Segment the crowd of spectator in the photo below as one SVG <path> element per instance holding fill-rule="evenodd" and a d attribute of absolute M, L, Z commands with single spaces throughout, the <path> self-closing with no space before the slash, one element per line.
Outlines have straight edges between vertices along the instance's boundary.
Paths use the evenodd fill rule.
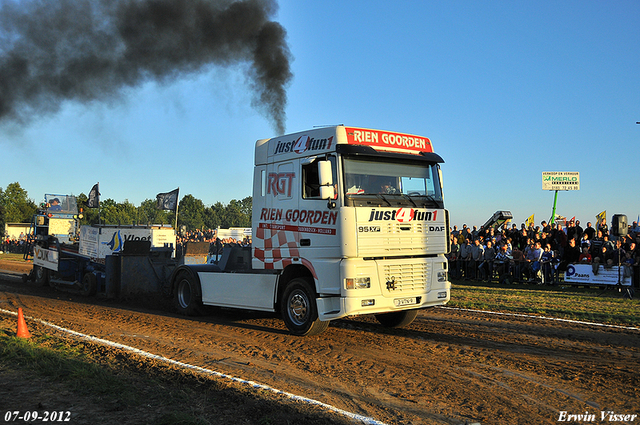
<path fill-rule="evenodd" d="M 625 276 L 633 276 L 633 282 L 637 286 L 639 282 L 640 242 L 640 227 L 636 221 L 629 227 L 626 236 L 614 236 L 604 221 L 599 223 L 595 229 L 589 221 L 584 229 L 578 220 L 571 220 L 567 222 L 550 224 L 544 221 L 538 226 L 527 226 L 523 223 L 518 230 L 516 224 L 506 225 L 498 229 L 490 228 L 480 233 L 475 225 L 470 229 L 466 224 L 459 230 L 456 225 L 450 230 L 451 250 L 449 257 L 450 274 L 453 279 L 477 280 L 496 280 L 500 283 L 522 283 L 527 282 L 552 285 L 560 282 L 569 264 L 591 264 L 594 275 L 598 273 L 601 265 L 605 268 L 621 266 Z"/>
<path fill-rule="evenodd" d="M 14 236 L 6 236 L 1 240 L 0 253 L 23 253 L 27 242 L 27 238 L 25 234 L 21 232 L 21 233 L 17 238 Z"/>
<path fill-rule="evenodd" d="M 223 247 L 227 245 L 231 245 L 235 244 L 241 246 L 251 246 L 251 238 L 245 236 L 241 240 L 231 237 L 218 238 L 217 231 L 216 229 L 196 229 L 191 231 L 181 232 L 176 236 L 176 256 L 179 257 L 183 254 L 184 247 L 189 243 L 209 242 L 209 254 L 214 255 L 217 253 L 221 253 Z"/>

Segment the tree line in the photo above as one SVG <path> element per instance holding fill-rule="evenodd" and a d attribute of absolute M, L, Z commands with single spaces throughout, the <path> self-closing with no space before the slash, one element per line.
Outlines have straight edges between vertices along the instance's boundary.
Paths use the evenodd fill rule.
<path fill-rule="evenodd" d="M 182 197 L 179 203 L 177 220 L 178 228 L 185 226 L 187 230 L 238 227 L 251 227 L 252 198 L 250 196 L 240 200 L 231 200 L 227 205 L 219 202 L 207 207 L 202 201 L 189 194 Z M 88 197 L 83 193 L 77 196 L 78 208 L 83 208 L 83 217 L 80 221 L 81 224 L 107 224 L 118 225 L 175 224 L 175 212 L 158 210 L 156 200 L 146 199 L 138 207 L 128 201 L 118 202 L 110 198 L 100 202 L 100 209 L 83 207 Z M 0 228 L 4 231 L 5 223 L 27 223 L 32 221 L 34 215 L 39 207 L 37 203 L 30 199 L 26 190 L 21 187 L 19 182 L 8 184 L 5 189 L 0 188 Z"/>

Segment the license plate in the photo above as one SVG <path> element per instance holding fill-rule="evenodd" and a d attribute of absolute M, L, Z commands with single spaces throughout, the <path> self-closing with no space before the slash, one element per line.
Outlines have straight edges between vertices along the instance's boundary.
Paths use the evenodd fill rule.
<path fill-rule="evenodd" d="M 416 304 L 416 299 L 415 297 L 412 297 L 408 298 L 403 298 L 395 299 L 394 302 L 396 306 L 400 306 L 411 305 Z"/>

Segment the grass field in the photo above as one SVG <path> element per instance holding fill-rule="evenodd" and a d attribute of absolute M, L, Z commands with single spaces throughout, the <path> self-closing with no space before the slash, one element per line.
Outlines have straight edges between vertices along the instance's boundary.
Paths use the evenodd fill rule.
<path fill-rule="evenodd" d="M 23 256 L 23 254 L 7 253 L 3 253 L 1 254 L 0 255 L 0 259 L 4 260 L 17 261 L 24 261 Z"/>
<path fill-rule="evenodd" d="M 640 326 L 640 300 L 636 298 L 626 300 L 623 296 L 623 292 L 619 292 L 617 288 L 609 288 L 605 290 L 590 288 L 579 288 L 568 286 L 546 286 L 515 284 L 507 286 L 490 283 L 454 281 L 451 294 L 451 300 L 447 306 L 454 307 L 514 313 L 532 314 L 559 318 L 629 326 Z"/>

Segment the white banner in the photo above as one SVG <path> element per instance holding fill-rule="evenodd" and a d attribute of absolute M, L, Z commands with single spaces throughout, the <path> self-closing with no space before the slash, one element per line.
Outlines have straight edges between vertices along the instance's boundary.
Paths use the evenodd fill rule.
<path fill-rule="evenodd" d="M 632 276 L 625 277 L 624 266 L 614 266 L 610 268 L 605 268 L 600 264 L 597 275 L 593 273 L 593 269 L 591 264 L 569 264 L 565 273 L 564 281 L 571 284 L 582 285 L 617 285 L 619 278 L 621 285 L 630 286 L 632 283 Z"/>
<path fill-rule="evenodd" d="M 58 271 L 58 252 L 53 250 L 46 249 L 38 246 L 34 246 L 34 257 L 33 259 L 34 265 L 40 266 L 51 270 Z"/>
<path fill-rule="evenodd" d="M 542 190 L 580 190 L 580 179 L 579 172 L 542 172 Z"/>

